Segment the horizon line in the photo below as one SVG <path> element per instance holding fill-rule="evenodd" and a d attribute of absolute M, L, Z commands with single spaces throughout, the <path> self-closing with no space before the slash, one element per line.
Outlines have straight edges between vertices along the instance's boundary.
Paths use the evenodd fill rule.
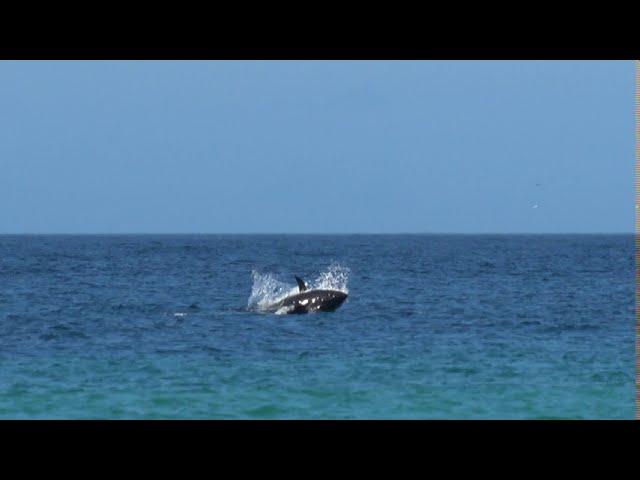
<path fill-rule="evenodd" d="M 629 232 L 328 232 L 324 233 L 318 232 L 108 232 L 19 232 L 14 232 L 8 233 L 0 232 L 0 236 L 105 236 L 164 235 L 168 236 L 187 235 L 243 235 L 247 236 L 266 235 L 305 235 L 314 236 L 329 235 L 338 236 L 361 235 L 448 235 L 634 235 L 640 232 Z"/>

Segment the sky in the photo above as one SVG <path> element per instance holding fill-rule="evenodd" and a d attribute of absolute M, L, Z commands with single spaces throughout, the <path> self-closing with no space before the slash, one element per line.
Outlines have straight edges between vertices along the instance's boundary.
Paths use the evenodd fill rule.
<path fill-rule="evenodd" d="M 634 61 L 15 61 L 0 61 L 0 233 L 625 233 L 634 231 L 635 115 Z"/>

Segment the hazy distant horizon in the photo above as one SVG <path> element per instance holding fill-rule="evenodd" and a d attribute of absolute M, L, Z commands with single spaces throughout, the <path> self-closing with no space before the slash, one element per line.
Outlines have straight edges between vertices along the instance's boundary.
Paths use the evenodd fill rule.
<path fill-rule="evenodd" d="M 302 236 L 375 236 L 444 235 L 448 235 L 507 236 L 530 235 L 548 236 L 555 235 L 559 236 L 620 235 L 637 235 L 637 232 L 75 232 L 27 232 L 23 233 L 0 233 L 0 236 L 155 236 L 228 236 L 277 236 L 281 235 Z"/>

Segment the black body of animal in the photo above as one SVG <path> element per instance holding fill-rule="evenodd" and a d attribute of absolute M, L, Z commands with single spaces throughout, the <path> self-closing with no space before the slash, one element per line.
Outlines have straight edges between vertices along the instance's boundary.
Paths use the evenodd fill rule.
<path fill-rule="evenodd" d="M 277 303 L 274 307 L 275 311 L 285 308 L 287 314 L 300 314 L 318 311 L 328 312 L 336 310 L 346 299 L 348 295 L 346 293 L 336 290 L 308 290 L 305 282 L 298 277 L 295 277 L 299 287 L 299 293 L 289 296 Z"/>

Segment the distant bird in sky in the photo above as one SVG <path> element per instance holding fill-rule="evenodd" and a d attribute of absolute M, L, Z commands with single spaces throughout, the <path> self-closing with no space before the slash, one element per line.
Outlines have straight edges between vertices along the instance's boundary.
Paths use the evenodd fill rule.
<path fill-rule="evenodd" d="M 539 205 L 538 204 L 534 204 L 532 207 L 532 209 L 538 209 L 539 207 Z M 538 182 L 536 183 L 535 184 L 536 187 L 540 187 L 542 184 Z"/>

